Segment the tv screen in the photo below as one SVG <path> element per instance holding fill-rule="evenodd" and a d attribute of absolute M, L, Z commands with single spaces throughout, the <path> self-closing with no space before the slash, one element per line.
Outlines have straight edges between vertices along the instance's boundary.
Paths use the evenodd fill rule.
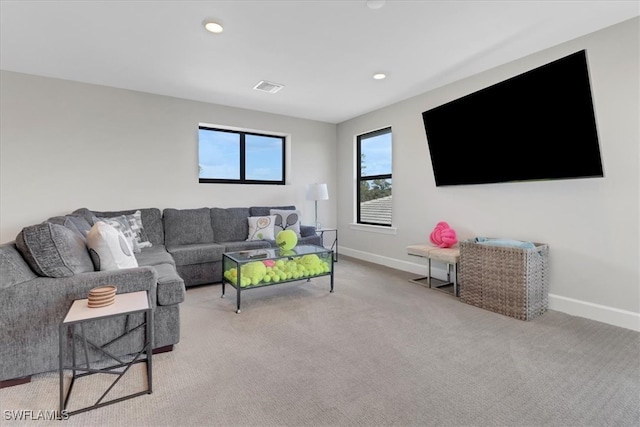
<path fill-rule="evenodd" d="M 589 78 L 586 54 L 583 50 L 422 113 L 436 186 L 480 184 L 520 181 L 568 179 L 594 177 L 603 177 L 603 171 Z"/>

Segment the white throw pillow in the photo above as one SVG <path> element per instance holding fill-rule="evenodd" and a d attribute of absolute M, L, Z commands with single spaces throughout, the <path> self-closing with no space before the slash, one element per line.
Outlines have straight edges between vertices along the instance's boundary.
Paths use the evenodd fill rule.
<path fill-rule="evenodd" d="M 87 235 L 87 246 L 95 266 L 96 270 L 102 271 L 138 267 L 138 264 L 132 249 L 123 234 L 107 223 L 102 221 L 98 221 L 92 226 Z"/>
<path fill-rule="evenodd" d="M 301 237 L 300 222 L 301 215 L 299 211 L 295 210 L 285 210 L 271 209 L 270 214 L 276 216 L 275 224 L 274 233 L 277 236 L 279 232 L 288 229 L 294 231 L 298 237 Z"/>
<path fill-rule="evenodd" d="M 249 233 L 247 241 L 256 240 L 275 240 L 274 230 L 275 220 L 276 217 L 274 215 L 270 216 L 248 217 L 249 229 Z"/>
<path fill-rule="evenodd" d="M 127 241 L 135 254 L 141 252 L 141 250 L 138 244 L 136 237 L 136 233 L 132 229 L 127 218 L 123 215 L 115 217 L 98 217 L 94 223 L 97 221 L 101 221 L 106 223 L 112 226 L 124 235 Z"/>

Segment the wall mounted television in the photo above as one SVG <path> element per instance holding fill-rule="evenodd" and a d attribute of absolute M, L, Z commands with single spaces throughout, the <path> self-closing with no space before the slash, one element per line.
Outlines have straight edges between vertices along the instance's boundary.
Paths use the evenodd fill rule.
<path fill-rule="evenodd" d="M 604 177 L 588 72 L 586 51 L 582 50 L 422 113 L 436 186 L 483 184 L 509 182 Z"/>

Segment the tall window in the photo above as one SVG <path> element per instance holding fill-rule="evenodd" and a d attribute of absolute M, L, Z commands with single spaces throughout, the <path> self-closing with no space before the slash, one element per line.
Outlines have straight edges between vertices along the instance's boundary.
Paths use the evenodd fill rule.
<path fill-rule="evenodd" d="M 360 163 L 357 178 L 357 223 L 386 226 L 392 226 L 392 137 L 391 128 L 386 128 L 357 136 L 357 153 Z"/>
<path fill-rule="evenodd" d="M 212 128 L 199 126 L 199 183 L 206 183 L 274 184 L 285 185 L 285 136 L 266 135 L 255 133 Z"/>

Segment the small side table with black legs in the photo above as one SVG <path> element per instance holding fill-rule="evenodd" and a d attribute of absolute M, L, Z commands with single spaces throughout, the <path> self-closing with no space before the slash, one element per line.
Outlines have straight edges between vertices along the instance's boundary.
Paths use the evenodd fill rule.
<path fill-rule="evenodd" d="M 152 372 L 153 314 L 149 295 L 147 291 L 117 294 L 113 304 L 97 308 L 89 308 L 88 299 L 74 300 L 64 320 L 59 324 L 59 350 L 60 412 L 69 416 L 118 402 L 138 396 L 152 393 Z M 72 411 L 66 410 L 76 379 L 95 374 L 110 374 L 115 375 L 114 381 L 93 405 Z M 119 336 L 105 344 L 98 344 L 92 341 L 85 332 L 84 323 L 117 316 L 127 316 L 123 333 Z M 105 401 L 106 396 L 133 365 L 141 362 L 146 362 L 147 389 L 121 397 Z M 108 350 L 108 346 L 140 328 L 144 328 L 144 340 L 139 351 L 127 356 L 116 356 Z M 104 363 L 91 362 L 89 356 L 89 347 L 116 362 L 106 367 L 101 367 Z M 130 315 L 136 313 L 144 313 L 144 321 L 137 325 L 129 325 Z M 71 370 L 73 374 L 65 398 L 64 381 L 64 370 Z M 72 360 L 70 365 L 66 360 L 65 353 L 68 338 L 72 340 L 71 347 Z M 81 344 L 84 357 L 76 357 L 77 343 Z"/>

